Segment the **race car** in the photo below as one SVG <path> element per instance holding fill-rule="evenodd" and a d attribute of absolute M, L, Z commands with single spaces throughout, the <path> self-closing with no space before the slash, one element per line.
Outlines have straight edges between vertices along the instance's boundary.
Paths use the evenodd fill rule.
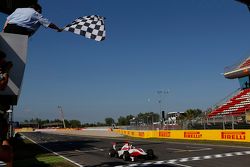
<path fill-rule="evenodd" d="M 146 150 L 146 152 L 141 148 L 137 148 L 133 146 L 128 142 L 125 142 L 123 146 L 121 147 L 120 148 L 117 144 L 119 143 L 113 143 L 112 147 L 109 152 L 109 156 L 112 157 L 122 158 L 125 161 L 130 161 L 128 160 L 135 161 L 137 158 L 142 159 L 148 159 L 146 160 L 154 159 L 155 157 L 153 150 L 151 149 Z"/>

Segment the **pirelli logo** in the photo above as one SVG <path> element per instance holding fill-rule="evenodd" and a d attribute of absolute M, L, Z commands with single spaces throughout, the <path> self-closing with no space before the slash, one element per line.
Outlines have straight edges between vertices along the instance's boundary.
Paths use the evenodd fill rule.
<path fill-rule="evenodd" d="M 139 137 L 144 137 L 144 132 L 140 132 L 138 133 Z"/>
<path fill-rule="evenodd" d="M 221 139 L 228 140 L 246 140 L 246 136 L 245 132 L 221 132 Z"/>
<path fill-rule="evenodd" d="M 184 132 L 184 138 L 202 138 L 202 134 L 200 132 L 194 131 L 192 132 Z"/>
<path fill-rule="evenodd" d="M 160 130 L 159 135 L 159 137 L 170 137 L 170 134 L 172 133 L 168 132 L 164 132 L 166 131 L 161 132 Z"/>

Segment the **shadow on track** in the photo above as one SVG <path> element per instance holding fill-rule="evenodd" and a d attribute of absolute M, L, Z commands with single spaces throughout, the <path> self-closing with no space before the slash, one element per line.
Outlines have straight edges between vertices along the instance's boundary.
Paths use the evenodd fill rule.
<path fill-rule="evenodd" d="M 14 162 L 13 166 L 18 167 L 35 167 L 33 166 L 40 167 L 48 167 L 51 165 L 46 164 L 43 162 L 37 160 L 36 157 L 37 155 L 41 154 L 45 154 L 49 153 L 45 151 L 40 149 L 36 144 L 30 143 L 25 143 L 24 140 L 21 140 L 17 138 L 16 138 L 12 141 L 14 156 Z"/>

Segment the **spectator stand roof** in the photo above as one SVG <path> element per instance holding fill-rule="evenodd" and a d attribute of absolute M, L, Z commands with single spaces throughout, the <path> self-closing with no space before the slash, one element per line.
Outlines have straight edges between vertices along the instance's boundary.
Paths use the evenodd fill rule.
<path fill-rule="evenodd" d="M 224 77 L 230 79 L 234 79 L 243 77 L 248 76 L 250 76 L 250 56 L 248 57 L 247 57 L 242 60 L 238 63 L 235 64 L 231 66 L 225 67 L 224 72 Z"/>
<path fill-rule="evenodd" d="M 9 14 L 13 12 L 16 8 L 25 7 L 27 7 L 31 5 L 32 4 L 37 3 L 38 0 L 0 0 L 0 12 L 2 13 Z"/>

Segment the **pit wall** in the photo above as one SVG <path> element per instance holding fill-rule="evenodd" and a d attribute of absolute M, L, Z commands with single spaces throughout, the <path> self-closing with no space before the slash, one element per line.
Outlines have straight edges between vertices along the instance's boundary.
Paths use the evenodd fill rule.
<path fill-rule="evenodd" d="M 132 130 L 114 129 L 113 131 L 120 134 L 133 137 L 142 138 L 157 138 L 172 139 L 176 139 L 197 140 L 206 140 L 225 141 L 248 142 L 250 142 L 250 130 L 156 130 L 148 131 L 150 130 L 145 131 L 137 130 Z"/>

